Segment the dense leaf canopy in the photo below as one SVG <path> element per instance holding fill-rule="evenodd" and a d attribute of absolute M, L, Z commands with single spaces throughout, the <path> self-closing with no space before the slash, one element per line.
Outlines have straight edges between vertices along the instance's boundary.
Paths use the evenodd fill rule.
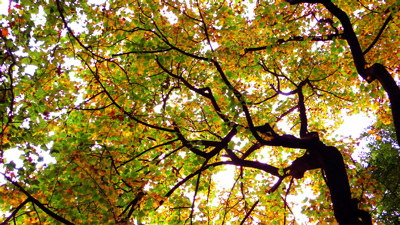
<path fill-rule="evenodd" d="M 397 171 L 400 171 L 400 154 L 399 156 L 400 147 L 396 144 L 395 137 L 394 128 L 391 126 L 380 125 L 380 129 L 379 132 L 366 132 L 362 135 L 369 140 L 368 146 L 370 150 L 365 156 L 365 160 L 369 165 L 367 166 L 372 167 L 372 176 L 378 183 L 377 187 L 382 191 L 383 196 L 377 207 L 378 214 L 376 220 L 378 220 L 384 224 L 400 224 L 400 206 L 398 203 L 400 200 L 400 178 Z"/>
<path fill-rule="evenodd" d="M 332 181 L 330 177 L 342 168 L 330 167 L 328 155 L 340 161 L 331 146 L 340 151 L 346 165 L 350 188 L 346 186 L 347 178 L 339 186 L 351 191 L 359 208 L 368 211 L 375 208 L 382 195 L 368 171 L 351 158 L 358 140 L 344 139 L 336 131 L 346 116 L 360 113 L 377 118 L 383 124 L 395 123 L 396 129 L 400 129 L 400 92 L 396 83 L 400 69 L 399 4 L 396 0 L 380 1 L 282 1 L 122 0 L 88 1 L 79 0 L 31 1 L 10 1 L 7 15 L 1 15 L 0 96 L 1 124 L 0 143 L 1 153 L 21 149 L 23 166 L 1 157 L 4 167 L 0 203 L 4 221 L 20 224 L 237 224 L 330 223 L 341 218 Z M 43 162 L 43 157 L 50 154 L 56 163 Z M 317 147 L 324 153 L 314 153 Z"/>

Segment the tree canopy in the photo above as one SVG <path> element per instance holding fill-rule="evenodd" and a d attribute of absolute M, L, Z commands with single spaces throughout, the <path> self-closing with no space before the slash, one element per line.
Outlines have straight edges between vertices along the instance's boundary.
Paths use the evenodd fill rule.
<path fill-rule="evenodd" d="M 1 127 L 0 140 L 1 153 L 18 149 L 22 151 L 22 166 L 1 156 L 0 160 L 4 168 L 0 202 L 4 223 L 29 224 L 282 224 L 308 223 L 371 224 L 371 216 L 383 194 L 368 169 L 351 157 L 359 140 L 341 137 L 336 132 L 346 115 L 364 114 L 377 118 L 383 124 L 394 124 L 397 142 L 400 140 L 400 91 L 398 86 L 400 53 L 399 41 L 399 1 L 368 1 L 292 0 L 288 1 L 116 0 L 93 1 L 71 0 L 38 1 L 14 0 L 9 3 L 7 15 L 1 15 L 0 92 Z M 43 162 L 43 157 L 49 153 L 56 163 Z M 378 133 L 380 128 L 376 127 L 370 135 Z"/>
<path fill-rule="evenodd" d="M 400 177 L 397 173 L 400 169 L 400 157 L 399 153 L 400 147 L 396 144 L 395 137 L 394 127 L 392 126 L 380 124 L 380 129 L 377 133 L 372 130 L 376 129 L 371 127 L 371 131 L 363 133 L 363 136 L 367 138 L 369 142 L 368 146 L 370 150 L 365 156 L 365 162 L 369 163 L 368 167 L 372 167 L 372 176 L 378 183 L 377 188 L 379 188 L 383 195 L 378 205 L 377 210 L 378 214 L 376 220 L 381 222 L 384 224 L 396 224 L 400 223 L 400 207 L 398 203 L 400 199 Z"/>

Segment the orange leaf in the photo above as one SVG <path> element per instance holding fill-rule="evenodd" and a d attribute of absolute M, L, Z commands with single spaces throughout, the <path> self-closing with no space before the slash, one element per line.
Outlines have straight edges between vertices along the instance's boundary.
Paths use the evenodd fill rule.
<path fill-rule="evenodd" d="M 8 31 L 5 27 L 4 29 L 1 29 L 1 33 L 3 36 L 7 36 L 8 35 Z"/>

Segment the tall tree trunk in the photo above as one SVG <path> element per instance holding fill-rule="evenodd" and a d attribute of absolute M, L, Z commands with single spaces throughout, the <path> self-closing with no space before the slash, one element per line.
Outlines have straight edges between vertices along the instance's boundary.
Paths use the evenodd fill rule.
<path fill-rule="evenodd" d="M 333 204 L 334 214 L 336 219 L 339 224 L 372 224 L 371 216 L 368 212 L 358 209 L 357 203 L 358 202 L 351 198 L 351 194 L 350 187 L 347 175 L 343 158 L 341 154 L 337 148 L 328 146 L 322 149 L 323 168 L 325 172 L 326 180 L 328 187 L 330 191 L 331 199 Z"/>

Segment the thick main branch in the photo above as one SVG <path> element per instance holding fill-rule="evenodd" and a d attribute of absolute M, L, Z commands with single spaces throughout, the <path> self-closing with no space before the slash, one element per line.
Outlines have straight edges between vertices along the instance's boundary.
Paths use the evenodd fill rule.
<path fill-rule="evenodd" d="M 392 114 L 396 131 L 397 140 L 399 144 L 400 138 L 400 89 L 397 85 L 396 82 L 387 70 L 382 64 L 376 63 L 372 66 L 368 68 L 366 68 L 367 63 L 364 56 L 364 53 L 361 48 L 358 38 L 355 33 L 350 20 L 347 14 L 329 0 L 285 0 L 291 4 L 308 3 L 316 3 L 323 4 L 334 16 L 338 18 L 342 25 L 344 30 L 343 36 L 347 41 L 350 48 L 357 71 L 361 77 L 370 83 L 376 79 L 380 82 L 384 89 L 387 93 L 391 104 Z"/>

